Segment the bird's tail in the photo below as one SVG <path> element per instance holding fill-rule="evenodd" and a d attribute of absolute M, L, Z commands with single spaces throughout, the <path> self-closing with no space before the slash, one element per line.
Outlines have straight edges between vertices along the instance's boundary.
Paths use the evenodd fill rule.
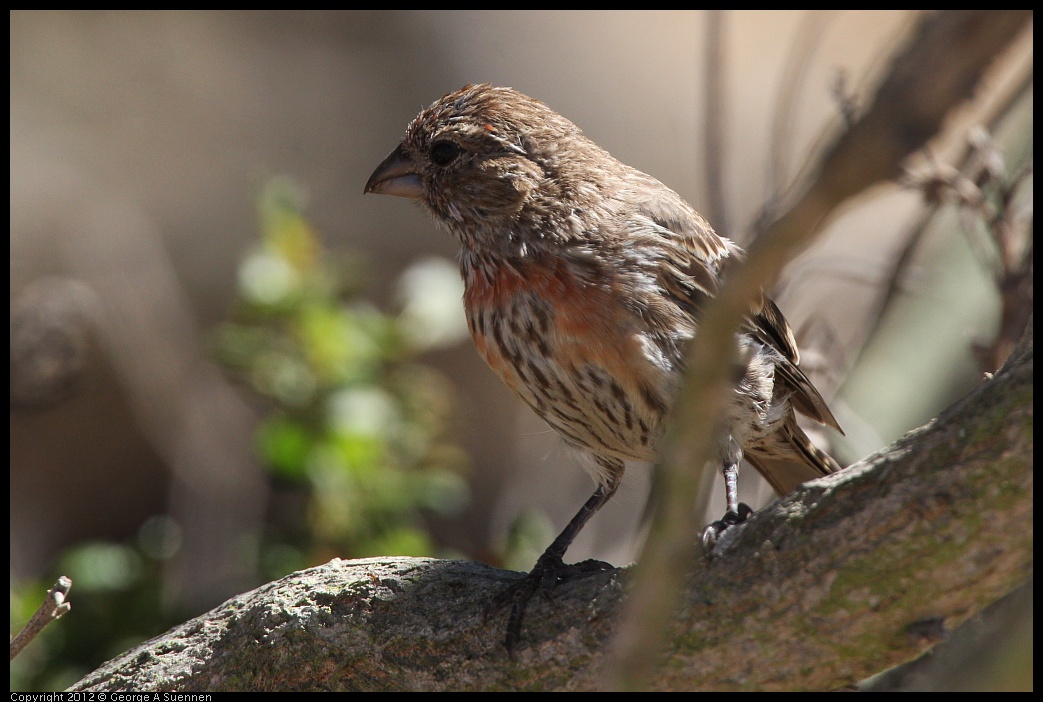
<path fill-rule="evenodd" d="M 839 471 L 841 467 L 832 457 L 814 445 L 792 417 L 782 429 L 773 436 L 770 445 L 762 445 L 751 447 L 745 452 L 744 457 L 771 485 L 778 495 L 785 495 L 804 482 Z"/>

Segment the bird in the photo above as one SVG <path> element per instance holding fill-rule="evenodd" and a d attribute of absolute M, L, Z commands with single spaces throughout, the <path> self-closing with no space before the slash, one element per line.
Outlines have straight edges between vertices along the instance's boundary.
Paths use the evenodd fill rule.
<path fill-rule="evenodd" d="M 514 89 L 485 83 L 468 85 L 431 103 L 408 124 L 403 139 L 373 171 L 363 191 L 415 200 L 459 243 L 464 308 L 473 343 L 490 368 L 569 445 L 584 455 L 596 489 L 523 578 L 507 588 L 493 604 L 510 607 L 504 644 L 511 655 L 519 642 L 526 605 L 536 592 L 547 592 L 568 578 L 612 567 L 598 561 L 565 564 L 565 551 L 587 522 L 617 492 L 627 461 L 654 461 L 686 368 L 686 349 L 698 332 L 700 313 L 717 294 L 729 267 L 743 259 L 743 248 L 717 232 L 689 203 L 659 180 L 621 162 L 584 135 L 578 126 L 541 102 Z M 796 421 L 797 413 L 842 432 L 827 403 L 799 366 L 799 354 L 793 331 L 776 304 L 763 293 L 754 301 L 735 337 L 736 382 L 715 439 L 712 459 L 725 476 L 727 509 L 724 518 L 707 527 L 703 541 L 710 543 L 720 531 L 745 520 L 753 511 L 737 499 L 738 466 L 744 457 L 781 496 L 805 481 L 839 471 L 838 462 L 814 445 Z"/>

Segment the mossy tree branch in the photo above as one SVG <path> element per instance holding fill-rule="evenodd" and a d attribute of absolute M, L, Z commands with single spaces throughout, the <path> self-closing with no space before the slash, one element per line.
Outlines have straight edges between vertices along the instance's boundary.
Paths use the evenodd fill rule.
<path fill-rule="evenodd" d="M 1032 577 L 1032 510 L 1032 325 L 1003 370 L 933 421 L 880 452 L 838 474 L 806 484 L 726 534 L 714 555 L 687 580 L 685 606 L 673 623 L 653 687 L 665 690 L 778 689 L 832 689 L 850 684 L 921 653 L 959 624 Z M 502 647 L 504 612 L 482 620 L 487 602 L 516 574 L 468 562 L 405 558 L 336 561 L 289 576 L 242 595 L 114 659 L 73 686 L 72 690 L 580 690 L 596 688 L 631 575 L 626 568 L 567 583 L 557 590 L 554 601 L 534 601 L 528 611 L 520 648 L 511 662 Z"/>

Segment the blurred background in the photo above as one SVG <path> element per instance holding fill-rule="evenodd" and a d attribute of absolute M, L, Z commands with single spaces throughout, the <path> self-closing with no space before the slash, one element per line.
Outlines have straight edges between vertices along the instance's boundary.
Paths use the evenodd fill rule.
<path fill-rule="evenodd" d="M 828 135 L 862 107 L 920 16 L 911 11 L 557 12 L 16 12 L 11 12 L 11 538 L 12 632 L 21 626 L 59 574 L 73 578 L 73 614 L 52 627 L 12 665 L 12 689 L 60 689 L 123 650 L 252 587 L 330 558 L 401 554 L 474 559 L 525 570 L 594 489 L 590 479 L 560 440 L 485 367 L 465 334 L 453 242 L 418 208 L 396 198 L 362 197 L 363 184 L 421 107 L 469 82 L 512 85 L 565 115 L 619 159 L 662 180 L 699 209 L 721 233 L 746 245 L 755 221 L 779 204 Z M 882 185 L 847 206 L 780 280 L 775 297 L 798 333 L 803 361 L 848 434 L 816 437 L 846 466 L 934 416 L 1000 365 L 1031 307 L 1032 25 L 1002 53 L 972 102 L 955 114 L 903 184 Z M 626 564 L 638 554 L 649 468 L 634 465 L 617 497 L 584 529 L 567 556 Z M 742 497 L 757 509 L 773 497 L 752 470 L 741 477 Z"/>

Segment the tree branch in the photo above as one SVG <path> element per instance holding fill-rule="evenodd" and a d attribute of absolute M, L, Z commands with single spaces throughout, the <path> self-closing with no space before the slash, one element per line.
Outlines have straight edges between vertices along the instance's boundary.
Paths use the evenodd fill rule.
<path fill-rule="evenodd" d="M 56 582 L 48 591 L 44 600 L 25 626 L 10 642 L 10 659 L 12 660 L 49 624 L 70 611 L 72 605 L 65 600 L 73 584 L 67 576 L 60 576 Z"/>
<path fill-rule="evenodd" d="M 642 689 L 656 683 L 650 677 L 663 632 L 680 603 L 681 582 L 677 574 L 688 553 L 682 537 L 697 528 L 693 514 L 704 514 L 716 468 L 708 463 L 715 434 L 733 391 L 734 335 L 762 289 L 769 288 L 787 262 L 816 236 L 821 225 L 850 197 L 899 174 L 905 158 L 921 147 L 938 131 L 947 115 L 970 95 L 993 60 L 1032 17 L 1029 12 L 943 11 L 923 19 L 906 48 L 893 58 L 890 69 L 866 111 L 850 128 L 838 135 L 817 164 L 814 175 L 790 207 L 769 225 L 748 249 L 744 263 L 727 273 L 727 280 L 712 303 L 701 314 L 698 331 L 687 352 L 687 369 L 683 389 L 673 408 L 669 428 L 660 445 L 655 479 L 662 498 L 651 523 L 649 544 L 640 558 L 634 591 L 615 644 L 614 662 L 606 667 L 605 687 L 611 689 Z M 947 50 L 955 43 L 960 51 Z"/>
<path fill-rule="evenodd" d="M 1004 369 L 942 415 L 881 452 L 837 474 L 808 483 L 725 534 L 712 559 L 699 564 L 687 582 L 685 607 L 674 623 L 653 687 L 664 690 L 737 689 L 835 689 L 915 657 L 977 612 L 1030 579 L 1032 572 L 1032 324 Z M 408 558 L 382 558 L 330 563 L 291 575 L 242 595 L 110 661 L 71 688 L 78 691 L 303 690 L 582 690 L 595 688 L 630 578 L 629 569 L 618 569 L 561 585 L 553 601 L 534 601 L 528 610 L 521 646 L 512 662 L 501 646 L 505 612 L 482 619 L 485 606 L 516 574 L 475 563 Z"/>

